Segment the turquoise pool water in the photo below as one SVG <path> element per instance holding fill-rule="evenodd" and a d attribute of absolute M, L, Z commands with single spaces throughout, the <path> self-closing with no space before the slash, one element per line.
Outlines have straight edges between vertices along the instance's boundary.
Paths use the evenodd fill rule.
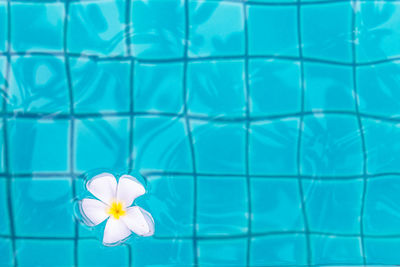
<path fill-rule="evenodd" d="M 0 86 L 2 95 L 0 137 L 0 266 L 318 266 L 391 265 L 400 264 L 400 100 L 400 1 L 291 0 L 220 0 L 176 0 L 0 1 Z M 121 246 L 103 247 L 101 229 L 92 230 L 77 220 L 75 201 L 84 194 L 84 174 L 94 175 L 104 171 L 120 175 L 136 171 L 144 177 L 148 193 L 135 202 L 154 216 L 156 229 L 153 237 L 133 237 Z"/>

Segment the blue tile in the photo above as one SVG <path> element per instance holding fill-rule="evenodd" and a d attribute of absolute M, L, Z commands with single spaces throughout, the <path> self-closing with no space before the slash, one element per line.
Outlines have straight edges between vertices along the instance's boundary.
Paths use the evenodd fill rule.
<path fill-rule="evenodd" d="M 7 196 L 8 198 L 6 179 L 0 179 L 0 234 L 3 235 L 9 235 L 10 233 L 10 225 L 9 216 L 8 203 Z"/>
<path fill-rule="evenodd" d="M 313 116 L 306 116 L 304 120 L 304 129 L 302 137 L 300 162 L 301 166 L 301 173 L 305 175 L 311 175 L 315 176 L 322 175 L 330 176 L 361 175 L 363 168 L 363 153 L 357 118 L 355 116 L 341 115 L 315 115 Z"/>
<path fill-rule="evenodd" d="M 17 252 L 18 250 L 17 256 L 18 266 L 24 267 L 39 266 L 43 267 L 62 266 L 74 266 L 73 254 L 74 256 L 74 241 L 70 240 L 17 240 L 16 242 Z"/>
<path fill-rule="evenodd" d="M 76 144 L 75 145 L 75 162 L 76 170 L 80 172 L 85 172 L 98 169 L 110 169 L 114 171 L 126 171 L 128 166 L 129 152 L 129 119 L 126 117 L 121 117 L 117 118 L 101 118 L 76 120 L 75 131 Z"/>
<path fill-rule="evenodd" d="M 348 2 L 340 3 L 330 4 L 328 9 L 325 5 L 307 5 L 302 7 L 301 12 L 301 24 L 303 48 L 303 55 L 307 57 L 344 62 L 352 62 L 352 52 L 351 48 L 352 40 L 351 17 L 353 10 L 352 3 Z"/>
<path fill-rule="evenodd" d="M 80 238 L 90 238 L 94 240 L 96 240 L 101 243 L 104 232 L 104 228 L 105 224 L 100 225 L 97 227 L 90 227 L 85 224 L 83 223 L 85 222 L 80 222 L 78 226 L 78 234 Z"/>
<path fill-rule="evenodd" d="M 243 177 L 205 177 L 199 176 L 197 179 L 197 234 L 201 236 L 223 235 L 226 236 L 238 234 L 243 234 L 247 233 L 248 219 L 248 209 L 246 183 L 246 179 Z"/>
<path fill-rule="evenodd" d="M 216 2 L 189 0 L 189 21 L 190 25 L 189 42 L 189 57 L 214 56 L 239 55 L 243 55 L 245 46 L 243 4 L 230 2 Z"/>
<path fill-rule="evenodd" d="M 287 3 L 285 2 L 292 3 L 297 1 L 295 0 L 253 0 L 250 2 L 257 3 Z M 242 0 L 237 0 L 240 1 Z"/>
<path fill-rule="evenodd" d="M 367 119 L 362 119 L 363 127 L 364 127 L 367 156 L 367 170 L 369 174 L 400 172 L 400 155 L 398 152 L 400 149 L 400 143 L 398 141 L 400 137 L 400 124 Z"/>
<path fill-rule="evenodd" d="M 398 226 L 400 223 L 400 196 L 398 193 L 400 189 L 400 176 L 387 176 L 385 177 L 380 177 L 377 179 L 372 179 L 368 181 L 365 203 L 364 220 L 364 230 L 365 234 L 388 235 L 400 234 L 400 230 Z"/>
<path fill-rule="evenodd" d="M 189 142 L 185 128 L 184 120 L 176 118 L 164 117 L 147 116 L 143 117 L 136 117 L 134 125 L 134 150 L 135 168 L 139 170 L 152 170 L 175 171 L 192 172 L 193 168 L 191 158 Z"/>
<path fill-rule="evenodd" d="M 178 58 L 182 57 L 184 52 L 185 32 L 185 10 L 183 1 L 167 0 L 152 0 L 144 1 L 134 0 L 132 3 L 131 15 L 132 21 L 132 50 L 135 57 L 149 59 L 174 58 Z"/>
<path fill-rule="evenodd" d="M 400 69 L 400 62 L 391 62 L 391 63 L 361 67 L 357 68 L 357 81 L 360 111 L 360 112 L 377 115 L 380 115 L 388 117 L 400 116 L 400 92 L 396 89 L 399 85 L 398 76 Z"/>
<path fill-rule="evenodd" d="M 252 123 L 250 128 L 249 145 L 249 169 L 251 174 L 284 175 L 292 175 L 297 174 L 297 150 L 298 134 L 299 120 L 295 118 L 288 118 L 288 119 L 268 121 Z"/>
<path fill-rule="evenodd" d="M 312 258 L 312 263 L 318 266 L 319 264 L 328 265 L 362 265 L 363 261 L 361 253 L 361 242 L 360 238 L 354 237 L 321 236 L 311 236 Z"/>
<path fill-rule="evenodd" d="M 5 147 L 3 127 L 3 121 L 0 121 L 0 173 L 4 173 L 6 172 L 5 159 Z M 1 102 L 0 104 L 1 106 Z"/>
<path fill-rule="evenodd" d="M 324 2 L 328 2 L 328 3 L 333 1 L 330 0 L 303 0 L 301 1 L 307 4 L 309 3 L 310 2 L 318 2 L 314 4 L 320 4 L 318 3 L 324 4 Z M 308 3 L 306 3 L 307 1 Z"/>
<path fill-rule="evenodd" d="M 128 267 L 129 259 L 129 251 L 127 246 L 108 247 L 104 246 L 100 241 L 96 240 L 78 240 L 78 266 L 86 267 L 97 266 L 115 266 Z"/>
<path fill-rule="evenodd" d="M 12 248 L 12 244 L 10 239 L 0 238 L 0 256 L 1 254 L 0 261 L 0 266 L 9 267 L 14 266 L 13 253 Z"/>
<path fill-rule="evenodd" d="M 244 67 L 244 60 L 220 60 L 216 61 L 190 63 L 188 66 L 188 86 L 187 84 L 188 98 L 187 103 L 189 113 L 196 114 L 200 114 L 208 116 L 219 116 L 223 115 L 230 116 L 244 116 L 246 104 L 245 96 Z"/>
<path fill-rule="evenodd" d="M 236 174 L 245 174 L 245 131 L 243 123 L 232 123 L 216 122 L 192 121 L 191 124 L 195 159 L 197 171 L 201 173 L 213 173 Z"/>
<path fill-rule="evenodd" d="M 8 25 L 8 19 L 7 4 L 5 1 L 4 3 L 0 3 L 0 51 L 6 51 L 7 47 Z"/>
<path fill-rule="evenodd" d="M 194 196 L 194 178 L 190 176 L 165 176 L 148 177 L 148 190 L 146 204 L 150 207 L 150 211 L 156 223 L 155 236 L 190 236 L 193 232 L 193 218 Z M 139 202 L 141 199 L 138 200 L 138 205 L 142 206 Z"/>
<path fill-rule="evenodd" d="M 301 90 L 300 65 L 298 61 L 275 60 L 264 60 L 256 59 L 249 62 L 249 77 L 250 111 L 252 116 L 262 116 L 276 114 L 293 113 L 300 112 L 301 108 Z"/>
<path fill-rule="evenodd" d="M 362 203 L 363 180 L 336 181 L 310 180 L 303 181 L 305 200 L 305 204 L 307 212 L 309 227 L 310 231 L 341 234 L 359 234 L 360 230 L 360 218 Z"/>
<path fill-rule="evenodd" d="M 362 62 L 367 62 L 386 59 L 399 56 L 400 52 L 400 46 L 398 45 L 400 42 L 400 3 L 382 1 L 384 2 L 359 2 L 356 17 L 356 32 L 357 36 L 356 49 L 357 61 Z"/>
<path fill-rule="evenodd" d="M 400 251 L 400 239 L 396 238 L 365 238 L 365 251 L 367 262 L 367 264 L 372 265 L 387 265 L 391 264 L 396 265 L 400 262 L 400 254 L 396 252 Z"/>
<path fill-rule="evenodd" d="M 124 55 L 126 50 L 125 15 L 125 0 L 117 0 L 119 1 L 85 2 L 74 2 L 69 5 L 69 20 L 67 38 L 68 51 L 74 53 L 85 53 L 110 56 L 111 55 Z"/>
<path fill-rule="evenodd" d="M 352 69 L 351 67 L 338 66 L 329 64 L 312 63 L 306 62 L 304 66 L 305 94 L 304 99 L 305 111 L 320 110 L 340 110 L 355 111 L 355 103 L 353 86 Z"/>
<path fill-rule="evenodd" d="M 87 191 L 86 185 L 87 177 L 89 177 L 89 175 L 88 173 L 83 176 L 80 176 L 79 179 L 74 179 L 74 183 L 76 194 L 77 195 L 79 199 L 83 198 L 88 194 L 90 194 L 91 193 Z"/>
<path fill-rule="evenodd" d="M 18 56 L 11 59 L 11 74 L 9 88 L 9 97 L 7 105 L 7 109 L 11 111 L 28 112 L 50 112 L 65 113 L 69 111 L 69 97 L 64 58 L 52 56 Z"/>
<path fill-rule="evenodd" d="M 14 214 L 16 235 L 20 236 L 41 237 L 45 236 L 52 237 L 74 237 L 74 218 L 72 200 L 72 190 L 71 181 L 69 178 L 21 179 L 17 178 L 12 181 L 13 208 Z"/>
<path fill-rule="evenodd" d="M 301 205 L 301 199 L 299 193 L 298 181 L 296 179 L 290 180 L 286 180 L 278 178 L 259 178 L 261 179 L 251 178 L 251 195 L 252 227 L 252 232 L 261 233 L 277 231 L 300 231 L 304 230 L 303 219 Z"/>
<path fill-rule="evenodd" d="M 74 109 L 76 113 L 120 112 L 129 112 L 131 94 L 130 96 L 130 61 L 97 61 L 79 58 L 70 60 L 72 82 L 74 101 Z"/>
<path fill-rule="evenodd" d="M 135 66 L 134 83 L 134 106 L 135 112 L 145 112 L 154 111 L 163 112 L 178 113 L 183 110 L 183 63 L 164 63 L 160 64 L 142 63 L 137 63 Z"/>
<path fill-rule="evenodd" d="M 8 121 L 8 133 L 10 166 L 11 172 L 16 173 L 49 172 L 65 172 L 69 170 L 68 156 L 69 154 L 69 129 L 70 125 L 68 120 L 45 120 L 23 119 L 13 119 Z"/>
<path fill-rule="evenodd" d="M 136 244 L 133 245 L 132 252 L 133 266 L 164 266 L 167 264 L 173 266 L 193 266 L 193 240 L 181 240 L 177 239 L 163 240 L 159 240 L 152 238 L 143 238 L 138 240 Z"/>
<path fill-rule="evenodd" d="M 247 239 L 242 239 L 216 240 L 206 240 L 198 242 L 199 264 L 202 266 L 246 266 L 246 261 Z"/>
<path fill-rule="evenodd" d="M 101 243 L 104 232 L 104 228 L 105 224 L 103 226 L 103 224 L 97 227 L 90 227 L 85 224 L 82 222 L 80 222 L 78 226 L 78 233 L 79 237 L 84 238 L 92 238 L 93 240 L 97 240 Z"/>
<path fill-rule="evenodd" d="M 249 55 L 273 55 L 298 56 L 298 48 L 297 17 L 297 10 L 295 6 L 271 6 L 256 5 L 248 7 L 248 29 Z"/>
<path fill-rule="evenodd" d="M 104 232 L 104 228 L 105 224 L 100 225 L 97 227 L 90 227 L 85 224 L 82 222 L 80 222 L 78 226 L 78 234 L 80 238 L 91 238 L 94 240 L 96 240 L 101 243 Z"/>
<path fill-rule="evenodd" d="M 252 266 L 278 266 L 284 263 L 288 266 L 293 265 L 297 266 L 306 265 L 307 261 L 306 239 L 305 239 L 304 235 L 296 234 L 291 234 L 289 235 L 275 235 L 253 238 L 251 239 L 250 264 Z"/>
<path fill-rule="evenodd" d="M 5 56 L 0 56 L 0 92 L 4 92 L 3 91 L 6 85 L 6 81 L 7 63 L 7 57 Z M 4 97 L 3 97 L 0 102 L 0 112 L 3 111 L 3 105 Z"/>
<path fill-rule="evenodd" d="M 44 52 L 55 51 L 59 52 L 63 51 L 63 43 L 64 15 L 65 17 L 64 3 L 19 3 L 11 2 L 11 47 L 13 51 L 21 52 L 28 51 L 46 51 Z"/>

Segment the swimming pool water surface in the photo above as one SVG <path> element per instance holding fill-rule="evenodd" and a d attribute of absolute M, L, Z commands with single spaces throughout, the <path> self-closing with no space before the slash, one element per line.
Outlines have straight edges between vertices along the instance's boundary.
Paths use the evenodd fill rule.
<path fill-rule="evenodd" d="M 400 2 L 363 0 L 106 0 L 68 1 L 0 0 L 0 86 L 2 95 L 0 131 L 0 266 L 299 266 L 341 266 L 400 265 L 400 27 Z M 145 179 L 147 194 L 137 199 L 136 204 L 149 211 L 155 219 L 155 234 L 151 237 L 133 237 L 123 244 L 115 247 L 102 246 L 102 230 L 89 228 L 78 220 L 76 202 L 85 192 L 84 179 L 105 171 L 118 175 L 139 172 Z"/>

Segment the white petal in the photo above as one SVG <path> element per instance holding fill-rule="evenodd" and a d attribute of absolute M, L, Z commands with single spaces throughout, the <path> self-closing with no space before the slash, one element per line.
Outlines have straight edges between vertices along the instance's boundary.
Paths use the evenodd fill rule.
<path fill-rule="evenodd" d="M 125 224 L 125 223 L 120 220 L 115 219 L 112 217 L 110 217 L 106 224 L 104 232 L 103 240 L 103 244 L 106 245 L 112 245 L 117 243 L 123 240 L 128 237 L 131 233 L 131 232 Z"/>
<path fill-rule="evenodd" d="M 107 204 L 110 204 L 115 197 L 117 185 L 117 182 L 115 178 L 112 174 L 107 173 L 103 173 L 94 177 L 90 180 L 88 182 L 86 186 L 89 192 L 91 192 L 94 196 L 102 201 Z"/>
<path fill-rule="evenodd" d="M 145 194 L 145 189 L 141 183 L 135 178 L 129 175 L 123 175 L 119 180 L 117 190 L 117 200 L 122 201 L 125 207 L 132 205 L 133 201 L 138 197 L 144 194 Z"/>
<path fill-rule="evenodd" d="M 80 206 L 80 210 L 86 224 L 90 226 L 94 226 L 99 224 L 109 217 L 109 216 L 106 211 L 107 207 L 104 203 L 98 200 L 86 198 L 79 202 Z"/>
<path fill-rule="evenodd" d="M 151 214 L 139 207 L 135 206 L 127 209 L 127 214 L 124 216 L 120 218 L 127 226 L 128 228 L 138 235 L 143 236 L 150 236 L 154 234 L 154 221 L 151 215 Z"/>

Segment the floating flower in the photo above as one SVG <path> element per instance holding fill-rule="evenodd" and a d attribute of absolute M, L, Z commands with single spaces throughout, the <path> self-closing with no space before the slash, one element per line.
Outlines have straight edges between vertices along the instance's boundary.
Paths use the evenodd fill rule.
<path fill-rule="evenodd" d="M 103 240 L 103 245 L 116 245 L 129 237 L 133 232 L 141 236 L 151 236 L 154 232 L 154 221 L 150 213 L 137 206 L 132 206 L 135 199 L 145 193 L 145 189 L 141 183 L 135 178 L 129 175 L 124 175 L 120 177 L 118 183 L 115 177 L 109 173 L 102 173 L 89 180 L 86 185 L 87 190 L 98 199 L 88 198 L 82 199 L 79 203 L 79 207 L 85 223 L 89 226 L 95 226 L 107 220 L 104 231 Z"/>

